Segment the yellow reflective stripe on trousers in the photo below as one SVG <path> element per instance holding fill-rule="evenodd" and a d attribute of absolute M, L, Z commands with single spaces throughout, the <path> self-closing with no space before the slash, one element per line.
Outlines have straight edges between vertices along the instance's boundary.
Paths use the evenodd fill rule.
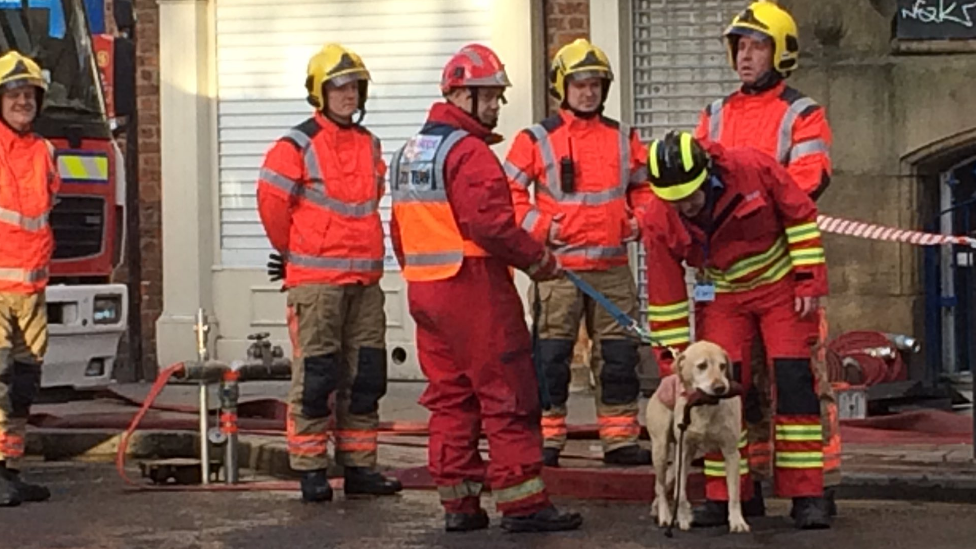
<path fill-rule="evenodd" d="M 652 335 L 659 345 L 666 346 L 671 346 L 690 342 L 691 332 L 689 327 L 652 331 Z"/>
<path fill-rule="evenodd" d="M 807 469 L 822 468 L 824 460 L 823 452 L 777 452 L 775 455 L 775 467 L 779 468 L 796 469 Z"/>
<path fill-rule="evenodd" d="M 723 461 L 718 461 L 704 460 L 703 475 L 711 477 L 726 477 L 725 462 Z M 744 458 L 740 458 L 739 463 L 739 471 L 742 476 L 749 473 L 749 466 L 748 459 Z"/>
<path fill-rule="evenodd" d="M 540 477 L 535 477 L 516 485 L 506 488 L 493 491 L 495 495 L 496 502 L 502 504 L 510 503 L 525 499 L 543 492 L 545 489 L 545 485 Z"/>
<path fill-rule="evenodd" d="M 648 319 L 653 322 L 667 322 L 690 317 L 690 306 L 687 300 L 669 305 L 648 305 Z"/>
<path fill-rule="evenodd" d="M 449 486 L 438 486 L 437 491 L 442 501 L 452 501 L 462 499 L 469 497 L 479 497 L 483 489 L 483 484 L 469 481 L 464 481 L 458 484 Z"/>
<path fill-rule="evenodd" d="M 777 425 L 775 428 L 775 439 L 778 440 L 794 442 L 815 441 L 821 441 L 823 436 L 823 430 L 821 425 Z"/>

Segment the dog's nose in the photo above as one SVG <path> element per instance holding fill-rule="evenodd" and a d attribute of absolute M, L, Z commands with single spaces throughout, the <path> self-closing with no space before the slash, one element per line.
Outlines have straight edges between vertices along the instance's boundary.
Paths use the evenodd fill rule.
<path fill-rule="evenodd" d="M 728 391 L 728 387 L 725 383 L 717 382 L 712 384 L 712 390 L 713 394 L 718 395 L 722 395 Z"/>

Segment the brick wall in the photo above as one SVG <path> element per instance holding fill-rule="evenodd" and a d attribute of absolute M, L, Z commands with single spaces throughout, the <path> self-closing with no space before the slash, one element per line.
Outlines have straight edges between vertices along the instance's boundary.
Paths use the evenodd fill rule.
<path fill-rule="evenodd" d="M 589 38 L 589 0 L 545 0 L 545 30 L 547 50 L 547 58 L 545 62 L 547 73 L 552 59 L 560 48 L 578 38 Z M 549 108 L 549 114 L 558 109 L 558 103 L 550 97 Z"/>
<path fill-rule="evenodd" d="M 142 364 L 143 378 L 154 379 L 157 368 L 155 323 L 162 311 L 161 189 L 159 89 L 159 37 L 158 6 L 156 0 L 135 0 L 137 23 L 137 91 L 139 115 L 139 188 L 138 205 L 141 278 L 140 311 L 131 313 L 140 315 L 142 336 Z"/>

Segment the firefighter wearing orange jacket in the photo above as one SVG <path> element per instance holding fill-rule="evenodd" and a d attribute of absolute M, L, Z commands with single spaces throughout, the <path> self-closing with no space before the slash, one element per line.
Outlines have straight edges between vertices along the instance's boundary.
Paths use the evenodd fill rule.
<path fill-rule="evenodd" d="M 505 163 L 518 222 L 538 241 L 550 247 L 566 268 L 573 270 L 623 310 L 636 317 L 638 307 L 637 291 L 628 259 L 627 243 L 639 240 L 639 219 L 651 195 L 646 182 L 645 150 L 633 128 L 601 115 L 613 75 L 605 53 L 582 38 L 558 50 L 550 72 L 550 93 L 562 103 L 558 114 L 518 134 Z M 640 428 L 637 417 L 639 384 L 636 371 L 639 360 L 637 343 L 607 312 L 579 291 L 569 279 L 563 278 L 534 285 L 541 301 L 540 350 L 553 405 L 543 416 L 544 452 L 546 465 L 556 466 L 567 437 L 566 420 L 571 358 L 583 316 L 594 346 L 592 364 L 598 384 L 596 402 L 605 463 L 629 465 L 650 464 L 650 453 L 637 445 Z M 530 187 L 535 185 L 535 204 L 530 200 Z"/>
<path fill-rule="evenodd" d="M 384 235 L 377 207 L 384 191 L 386 167 L 382 159 L 379 139 L 359 124 L 365 112 L 369 74 L 360 57 L 339 44 L 327 44 L 309 60 L 306 84 L 309 103 L 317 110 L 311 118 L 288 131 L 267 153 L 258 182 L 258 210 L 268 238 L 276 251 L 268 268 L 273 281 L 283 277 L 288 293 L 288 323 L 295 355 L 287 421 L 287 437 L 291 468 L 302 472 L 301 489 L 305 501 L 329 501 L 334 496 L 326 475 L 332 396 L 335 392 L 335 460 L 344 467 L 345 493 L 389 495 L 401 490 L 400 482 L 375 473 L 379 401 L 386 391 L 387 372 L 384 295 L 378 283 L 383 271 Z"/>
<path fill-rule="evenodd" d="M 673 337 L 668 345 L 679 351 L 689 344 L 689 304 L 682 260 L 699 271 L 695 293 L 697 337 L 724 346 L 734 363 L 734 374 L 748 391 L 751 379 L 742 377 L 742 359 L 747 350 L 744 343 L 761 334 L 771 361 L 775 432 L 774 446 L 775 484 L 777 496 L 793 498 L 792 514 L 798 529 L 829 528 L 829 511 L 823 496 L 823 447 L 820 403 L 816 391 L 810 351 L 817 338 L 816 308 L 820 297 L 827 295 L 827 275 L 815 204 L 792 180 L 788 172 L 765 153 L 747 148 L 727 149 L 718 144 L 709 144 L 706 152 L 690 134 L 671 132 L 662 140 L 652 142 L 647 157 L 653 192 L 659 197 L 646 209 L 644 242 L 649 270 L 648 286 L 652 333 L 686 334 L 682 341 Z M 727 513 L 727 494 L 723 456 L 705 455 L 707 514 Z M 752 499 L 753 487 L 743 453 L 741 499 L 746 502 Z M 658 361 L 669 368 L 672 350 L 656 345 Z"/>
<path fill-rule="evenodd" d="M 47 86 L 40 67 L 32 60 L 13 50 L 0 57 L 0 89 L 2 108 L 0 131 L 0 508 L 49 499 L 50 494 L 47 488 L 26 483 L 19 477 L 19 465 L 25 449 L 25 433 L 31 405 L 40 387 L 41 365 L 47 348 L 48 334 L 45 298 L 49 265 L 54 245 L 53 232 L 47 219 L 61 182 L 52 156 L 53 146 L 30 130 L 41 107 Z"/>
<path fill-rule="evenodd" d="M 789 13 L 772 2 L 758 1 L 735 17 L 725 32 L 729 61 L 742 83 L 740 90 L 709 105 L 702 114 L 695 136 L 700 140 L 718 142 L 728 147 L 749 146 L 765 152 L 783 165 L 797 184 L 816 201 L 829 185 L 832 169 L 829 151 L 833 139 L 824 109 L 812 99 L 786 85 L 785 81 L 797 67 L 799 52 L 797 25 Z M 757 478 L 771 476 L 771 435 L 770 384 L 762 367 L 765 358 L 761 342 L 756 340 L 751 350 L 752 359 L 745 361 L 746 374 L 754 378 L 753 391 L 747 398 L 750 468 Z M 822 308 L 818 310 L 820 335 L 819 358 L 815 362 L 819 393 L 825 410 L 825 481 L 832 514 L 836 512 L 832 488 L 840 483 L 840 461 L 841 445 L 836 400 L 827 375 L 824 346 L 828 334 L 826 318 Z"/>
<path fill-rule="evenodd" d="M 452 57 L 443 69 L 441 89 L 446 101 L 433 105 L 423 129 L 395 154 L 392 164 L 393 215 L 390 235 L 408 287 L 409 310 L 417 325 L 417 348 L 422 369 L 429 382 L 420 402 L 430 410 L 429 468 L 445 510 L 445 527 L 448 532 L 486 529 L 490 520 L 479 503 L 486 476 L 502 517 L 502 528 L 515 532 L 577 529 L 583 521 L 577 513 L 561 513 L 551 504 L 540 474 L 542 469 L 540 407 L 530 339 L 521 302 L 508 267 L 523 269 L 535 280 L 548 280 L 561 274 L 558 259 L 517 225 L 504 173 L 489 145 L 502 141 L 493 131 L 509 80 L 499 57 L 487 46 L 468 45 Z M 486 433 L 492 459 L 487 471 L 478 449 L 481 430 Z"/>

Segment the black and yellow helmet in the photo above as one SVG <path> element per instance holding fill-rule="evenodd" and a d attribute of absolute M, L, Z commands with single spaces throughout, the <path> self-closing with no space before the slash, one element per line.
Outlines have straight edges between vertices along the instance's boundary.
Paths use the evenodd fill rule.
<path fill-rule="evenodd" d="M 331 43 L 326 45 L 309 60 L 307 71 L 306 88 L 308 92 L 307 101 L 318 110 L 323 110 L 326 105 L 324 86 L 327 82 L 332 82 L 335 86 L 340 86 L 352 81 L 359 81 L 359 110 L 364 112 L 370 76 L 368 70 L 360 57 L 350 50 L 336 43 Z"/>
<path fill-rule="evenodd" d="M 652 190 L 661 199 L 671 202 L 685 199 L 699 189 L 708 176 L 711 165 L 710 157 L 690 133 L 670 131 L 663 139 L 654 141 L 649 144 L 647 162 Z"/>
<path fill-rule="evenodd" d="M 732 67 L 736 69 L 736 60 L 738 40 L 740 36 L 750 36 L 772 40 L 773 46 L 773 69 L 785 78 L 797 67 L 800 47 L 797 26 L 791 15 L 777 4 L 762 0 L 753 3 L 735 17 L 725 32 L 729 61 Z"/>
<path fill-rule="evenodd" d="M 603 51 L 584 38 L 580 38 L 561 48 L 557 53 L 553 60 L 549 75 L 550 94 L 561 102 L 566 100 L 566 83 L 572 79 L 583 79 L 595 77 L 604 79 L 603 92 L 603 98 L 605 102 L 610 84 L 614 78 L 609 59 Z"/>
<path fill-rule="evenodd" d="M 46 91 L 48 86 L 41 69 L 37 63 L 30 58 L 16 51 L 9 51 L 0 58 L 0 92 L 26 85 L 31 85 L 36 87 L 42 92 Z"/>

